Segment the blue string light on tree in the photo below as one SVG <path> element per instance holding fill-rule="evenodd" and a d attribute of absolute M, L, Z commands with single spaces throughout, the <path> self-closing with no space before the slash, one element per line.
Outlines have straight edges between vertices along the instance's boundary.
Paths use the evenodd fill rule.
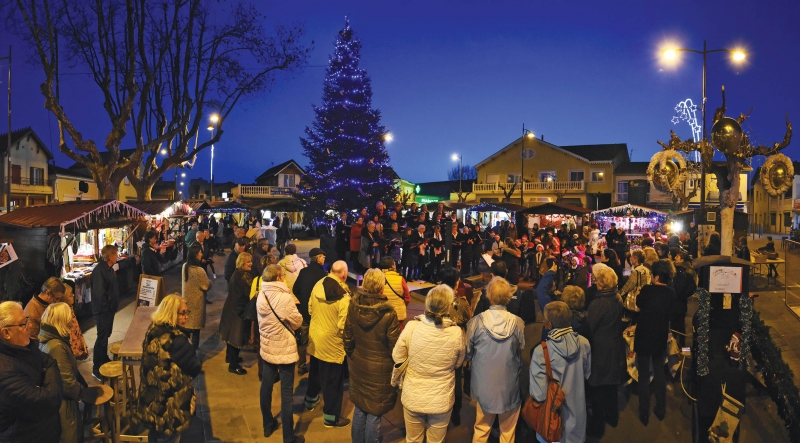
<path fill-rule="evenodd" d="M 307 175 L 302 179 L 304 191 L 297 195 L 307 208 L 318 214 L 327 209 L 343 210 L 374 205 L 376 200 L 391 201 L 397 192 L 393 182 L 394 175 L 389 165 L 389 156 L 384 144 L 387 131 L 380 123 L 380 111 L 371 107 L 372 92 L 370 79 L 364 70 L 359 67 L 361 43 L 346 20 L 345 26 L 337 36 L 334 53 L 330 56 L 325 78 L 321 105 L 313 107 L 315 118 L 311 126 L 305 129 L 306 137 L 301 139 L 305 154 L 310 162 Z"/>

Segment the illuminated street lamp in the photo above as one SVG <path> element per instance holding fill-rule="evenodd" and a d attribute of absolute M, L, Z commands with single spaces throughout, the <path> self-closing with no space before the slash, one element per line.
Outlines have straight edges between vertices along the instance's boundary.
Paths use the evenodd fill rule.
<path fill-rule="evenodd" d="M 524 149 L 525 138 L 534 138 L 535 136 L 534 132 L 526 129 L 524 123 L 522 129 L 521 152 L 521 166 L 520 187 L 521 205 L 525 206 L 524 205 L 524 161 L 526 158 L 525 147 Z"/>
<path fill-rule="evenodd" d="M 393 136 L 390 132 L 386 132 L 384 136 L 384 141 L 388 143 L 392 142 L 393 140 Z"/>
<path fill-rule="evenodd" d="M 458 160 L 459 162 L 459 198 L 461 197 L 462 193 L 462 180 L 463 162 L 463 158 L 461 154 L 454 154 L 450 157 L 453 161 Z"/>
<path fill-rule="evenodd" d="M 214 146 L 213 142 L 211 146 L 210 179 L 210 198 L 212 202 L 214 195 L 213 190 L 214 182 L 213 173 L 214 151 Z M 207 128 L 211 133 L 211 138 L 213 141 L 215 134 L 216 127 L 220 117 L 216 114 L 212 114 L 210 117 L 211 124 Z"/>
<path fill-rule="evenodd" d="M 746 59 L 746 52 L 742 49 L 738 48 L 732 49 L 718 49 L 708 50 L 705 39 L 703 45 L 703 50 L 698 50 L 683 48 L 674 48 L 670 47 L 662 50 L 662 57 L 667 61 L 677 60 L 679 52 L 687 52 L 699 54 L 703 55 L 702 78 L 702 116 L 703 120 L 702 131 L 702 136 L 705 141 L 706 138 L 706 101 L 707 103 L 706 91 L 707 79 L 706 81 L 707 63 L 707 54 L 712 53 L 721 52 L 730 54 L 732 62 L 741 63 Z M 700 204 L 701 210 L 705 210 L 705 201 L 706 197 L 705 186 L 705 177 L 706 173 L 705 168 L 701 161 L 701 199 Z"/>

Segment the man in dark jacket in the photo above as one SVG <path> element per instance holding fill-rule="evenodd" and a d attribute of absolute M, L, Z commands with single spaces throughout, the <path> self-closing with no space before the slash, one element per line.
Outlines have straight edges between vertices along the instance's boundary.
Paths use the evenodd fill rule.
<path fill-rule="evenodd" d="M 156 251 L 155 246 L 156 246 L 157 236 L 154 231 L 149 231 L 145 234 L 144 239 L 145 243 L 142 250 L 141 259 L 141 266 L 143 274 L 155 276 L 160 276 L 161 274 L 160 263 L 166 263 L 166 260 L 163 255 Z"/>
<path fill-rule="evenodd" d="M 27 319 L 22 307 L 16 302 L 7 301 L 0 303 L 0 393 L 0 442 L 29 443 L 55 443 L 59 441 L 61 429 L 59 411 L 63 395 L 62 381 L 56 361 L 48 355 L 40 351 L 37 344 L 30 339 L 27 329 Z"/>
<path fill-rule="evenodd" d="M 298 352 L 299 356 L 298 365 L 298 375 L 301 376 L 308 372 L 307 357 L 308 334 L 310 323 L 310 316 L 308 310 L 308 304 L 312 290 L 318 281 L 325 277 L 327 274 L 323 267 L 326 257 L 324 251 L 319 248 L 312 248 L 309 254 L 310 260 L 309 266 L 301 269 L 292 290 L 294 295 L 298 298 L 299 302 L 298 309 L 303 318 L 302 326 L 296 331 L 300 336 L 298 343 Z"/>
<path fill-rule="evenodd" d="M 544 313 L 544 307 L 552 300 L 553 288 L 553 284 L 555 281 L 557 268 L 555 260 L 551 257 L 547 257 L 545 260 L 546 266 L 548 270 L 542 276 L 536 288 L 536 294 L 539 305 L 540 311 Z"/>
<path fill-rule="evenodd" d="M 229 283 L 232 276 L 236 269 L 236 262 L 239 254 L 246 251 L 248 243 L 247 239 L 241 238 L 235 241 L 231 252 L 228 256 L 224 265 L 224 272 L 225 280 Z"/>
<path fill-rule="evenodd" d="M 280 254 L 281 260 L 284 256 L 284 249 L 287 241 L 291 240 L 291 222 L 288 216 L 285 212 L 277 233 L 276 244 L 278 250 Z"/>
<path fill-rule="evenodd" d="M 337 256 L 338 260 L 348 260 L 346 255 L 349 250 L 349 242 L 350 227 L 347 223 L 347 219 L 348 215 L 347 212 L 341 212 L 341 219 L 336 223 L 334 231 L 335 233 L 335 240 Z"/>
<path fill-rule="evenodd" d="M 688 253 L 684 251 L 678 251 L 673 258 L 675 264 L 676 272 L 673 282 L 673 287 L 676 294 L 676 297 L 671 310 L 670 328 L 683 334 L 685 333 L 685 317 L 688 311 L 688 300 L 694 293 L 697 288 L 697 275 L 693 268 Z M 685 342 L 685 336 L 678 334 L 676 336 L 679 346 L 683 347 Z"/>
<path fill-rule="evenodd" d="M 102 382 L 106 379 L 98 372 L 101 366 L 110 361 L 108 354 L 108 340 L 113 329 L 114 316 L 119 306 L 119 285 L 116 272 L 121 269 L 121 264 L 117 264 L 118 248 L 114 245 L 107 245 L 101 249 L 101 260 L 94 269 L 91 276 L 92 296 L 92 311 L 96 323 L 97 335 L 93 355 L 93 376 Z M 129 259 L 122 263 L 130 263 Z"/>

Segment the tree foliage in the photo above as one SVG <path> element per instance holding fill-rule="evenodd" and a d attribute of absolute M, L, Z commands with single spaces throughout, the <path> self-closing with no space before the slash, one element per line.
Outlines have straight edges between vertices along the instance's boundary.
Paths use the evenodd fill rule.
<path fill-rule="evenodd" d="M 58 121 L 60 151 L 89 170 L 98 185 L 101 198 L 115 198 L 122 178 L 129 176 L 141 199 L 148 199 L 153 185 L 169 168 L 191 164 L 201 150 L 220 140 L 225 120 L 240 100 L 266 91 L 273 82 L 277 72 L 298 69 L 305 63 L 309 49 L 300 42 L 304 30 L 300 25 L 278 26 L 270 33 L 262 25 L 265 18 L 250 4 L 197 0 L 15 0 L 6 6 L 8 27 L 26 42 L 34 56 L 33 61 L 43 69 L 45 80 L 41 87 L 46 107 Z M 102 92 L 104 109 L 110 124 L 108 135 L 102 145 L 109 154 L 103 158 L 96 142 L 83 136 L 81 130 L 73 125 L 70 114 L 59 98 L 59 60 L 63 56 L 69 67 L 88 71 L 91 82 Z M 198 134 L 212 112 L 220 115 L 214 138 L 202 143 L 198 143 Z M 131 156 L 120 156 L 120 145 L 131 129 L 135 150 Z M 86 106 L 71 106 L 71 113 L 85 113 Z"/>
<path fill-rule="evenodd" d="M 334 54 L 330 56 L 323 89 L 322 105 L 314 107 L 315 119 L 310 127 L 305 129 L 306 137 L 301 139 L 305 155 L 310 161 L 308 172 L 303 178 L 298 196 L 305 206 L 317 212 L 330 208 L 341 210 L 359 208 L 374 204 L 376 200 L 391 201 L 398 193 L 393 184 L 395 176 L 389 165 L 389 155 L 385 148 L 386 128 L 380 124 L 380 111 L 371 107 L 372 92 L 370 79 L 364 70 L 359 67 L 361 43 L 347 22 L 337 37 Z"/>
<path fill-rule="evenodd" d="M 461 180 L 477 180 L 477 170 L 473 166 L 469 165 L 462 165 L 461 168 Z M 459 180 L 459 166 L 455 166 L 447 171 L 448 180 Z"/>

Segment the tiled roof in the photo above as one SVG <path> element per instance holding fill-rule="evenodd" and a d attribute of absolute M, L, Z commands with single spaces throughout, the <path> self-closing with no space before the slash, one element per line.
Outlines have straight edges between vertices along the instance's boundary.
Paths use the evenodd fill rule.
<path fill-rule="evenodd" d="M 620 175 L 626 174 L 633 175 L 645 175 L 650 162 L 623 162 L 615 168 L 615 174 Z"/>
<path fill-rule="evenodd" d="M 267 170 L 255 179 L 256 183 L 260 180 L 272 177 L 279 173 L 282 170 L 288 166 L 293 163 L 304 175 L 305 173 L 304 169 L 296 162 L 292 159 L 272 167 Z"/>
<path fill-rule="evenodd" d="M 37 143 L 45 152 L 49 159 L 53 159 L 53 155 L 42 141 L 30 127 L 20 129 L 11 132 L 11 144 L 13 144 L 29 134 L 34 137 Z M 7 133 L 0 134 L 0 153 L 5 153 L 8 145 L 8 138 Z"/>
<path fill-rule="evenodd" d="M 629 160 L 627 145 L 623 143 L 618 143 L 616 144 L 603 144 L 585 145 L 559 146 L 559 148 L 591 161 L 611 161 L 615 159 L 619 156 L 624 156 L 624 160 Z"/>

